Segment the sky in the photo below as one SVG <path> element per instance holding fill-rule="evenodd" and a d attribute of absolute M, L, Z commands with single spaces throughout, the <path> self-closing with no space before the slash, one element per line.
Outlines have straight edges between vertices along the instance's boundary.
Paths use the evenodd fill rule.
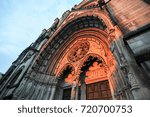
<path fill-rule="evenodd" d="M 15 61 L 21 52 L 33 42 L 36 40 L 44 28 L 48 29 L 52 24 L 55 18 L 59 17 L 60 18 L 63 13 L 67 10 L 69 10 L 76 4 L 80 3 L 83 0 L 0 0 L 0 71 L 1 73 L 5 73 L 11 65 L 13 61 Z"/>

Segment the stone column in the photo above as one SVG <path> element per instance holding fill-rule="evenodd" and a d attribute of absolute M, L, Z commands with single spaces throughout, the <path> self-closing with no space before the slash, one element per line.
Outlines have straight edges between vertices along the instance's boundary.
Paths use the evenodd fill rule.
<path fill-rule="evenodd" d="M 15 92 L 15 95 L 18 100 L 21 100 L 22 99 L 28 85 L 28 80 L 30 79 L 26 78 L 21 82 L 21 83 L 20 87 L 17 88 Z"/>
<path fill-rule="evenodd" d="M 55 93 L 56 89 L 56 84 L 53 84 L 52 87 L 51 91 L 50 100 L 53 100 L 54 98 Z"/>
<path fill-rule="evenodd" d="M 27 87 L 26 91 L 27 89 L 26 93 L 27 91 L 27 96 L 24 98 L 27 100 L 31 98 L 33 94 L 35 89 L 34 90 L 34 85 L 32 80 L 29 80 Z"/>
<path fill-rule="evenodd" d="M 115 91 L 115 95 L 117 99 L 125 99 L 125 97 L 123 95 L 122 89 L 123 85 L 120 81 L 120 77 L 121 78 L 118 73 L 118 71 L 115 71 L 113 74 L 113 78 L 115 82 L 116 90 Z"/>
<path fill-rule="evenodd" d="M 35 90 L 33 95 L 31 99 L 34 100 L 38 100 L 38 95 L 40 91 L 41 87 L 41 84 L 40 83 L 36 83 Z M 24 95 L 23 97 L 25 97 Z"/>
<path fill-rule="evenodd" d="M 57 83 L 58 83 L 58 79 L 56 78 L 54 78 L 52 84 L 51 94 L 49 99 L 52 100 L 53 100 L 55 95 Z"/>
<path fill-rule="evenodd" d="M 71 100 L 78 100 L 79 86 L 79 75 L 76 75 L 76 77 L 72 84 L 71 98 Z"/>
<path fill-rule="evenodd" d="M 135 60 L 134 56 L 132 52 L 128 46 L 125 46 L 124 52 L 124 56 L 125 56 L 128 63 L 128 67 L 127 65 L 128 71 L 128 76 L 127 74 L 129 82 L 131 85 L 131 90 L 133 94 L 135 100 L 136 99 L 150 99 L 150 91 L 148 87 L 147 85 L 146 87 L 146 81 L 147 83 L 146 78 L 147 80 L 146 75 L 144 75 L 142 71 L 138 65 L 137 64 Z"/>
<path fill-rule="evenodd" d="M 79 88 L 78 84 L 77 83 L 76 89 L 76 93 L 75 100 L 78 100 Z"/>
<path fill-rule="evenodd" d="M 86 83 L 85 82 L 81 82 L 81 98 L 79 99 L 83 100 L 86 100 Z"/>
<path fill-rule="evenodd" d="M 111 50 L 114 56 L 115 57 L 118 64 L 118 68 L 121 73 L 124 74 L 124 79 L 128 79 L 129 82 L 131 86 L 131 90 L 134 97 L 134 99 L 150 99 L 149 89 L 144 85 L 143 81 L 145 77 L 145 76 L 142 72 L 137 64 L 133 55 L 131 51 L 128 47 L 126 47 L 121 36 L 119 34 L 119 29 L 118 31 L 116 27 L 116 31 L 114 28 L 114 31 L 110 33 L 111 46 Z"/>
<path fill-rule="evenodd" d="M 73 81 L 72 85 L 71 96 L 71 100 L 75 100 L 76 96 L 76 84 L 77 86 L 76 81 Z"/>
<path fill-rule="evenodd" d="M 78 100 L 79 88 L 79 75 L 77 75 L 76 78 L 76 91 L 75 95 L 76 93 L 75 100 Z"/>
<path fill-rule="evenodd" d="M 114 76 L 114 72 L 111 71 L 109 67 L 108 67 L 107 71 L 107 75 L 109 82 L 111 92 L 112 96 L 112 99 L 115 100 L 116 99 L 115 94 L 116 88 L 116 84 Z"/>
<path fill-rule="evenodd" d="M 114 99 L 124 99 L 125 96 L 121 95 L 123 94 L 122 90 L 123 84 L 121 80 L 122 76 L 121 77 L 118 73 L 119 68 L 118 70 L 117 66 L 118 67 L 117 63 L 115 59 L 112 55 L 113 54 L 109 54 L 108 52 L 109 60 L 109 62 L 107 66 L 107 76 L 109 81 L 112 97 Z M 115 56 L 117 55 L 117 53 L 113 47 L 113 49 L 111 48 L 112 51 Z"/>
<path fill-rule="evenodd" d="M 133 98 L 133 97 L 132 93 L 130 89 L 131 87 L 127 79 L 128 79 L 127 74 L 123 74 L 123 73 L 118 67 L 117 73 L 120 79 L 122 85 L 122 89 L 121 89 L 124 94 L 125 98 L 125 99 L 130 100 L 134 99 Z"/>
<path fill-rule="evenodd" d="M 44 100 L 49 100 L 50 94 L 51 96 L 51 92 L 52 86 L 51 85 L 47 85 L 46 89 L 47 88 L 46 92 L 47 91 L 45 95 Z"/>

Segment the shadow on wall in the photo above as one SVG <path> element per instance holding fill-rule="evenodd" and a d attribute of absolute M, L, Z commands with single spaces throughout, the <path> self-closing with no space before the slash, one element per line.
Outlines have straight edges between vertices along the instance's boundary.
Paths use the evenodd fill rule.
<path fill-rule="evenodd" d="M 150 0 L 142 0 L 148 4 L 150 4 Z"/>

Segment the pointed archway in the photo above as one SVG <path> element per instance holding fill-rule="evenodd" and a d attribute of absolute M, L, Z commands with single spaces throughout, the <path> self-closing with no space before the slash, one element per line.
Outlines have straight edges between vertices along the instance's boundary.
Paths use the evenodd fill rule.
<path fill-rule="evenodd" d="M 70 85 L 72 86 L 71 99 L 112 99 L 112 95 L 114 95 L 115 87 L 113 81 L 108 78 L 112 71 L 108 68 L 112 65 L 115 69 L 115 64 L 112 64 L 116 61 L 115 60 L 112 55 L 108 45 L 108 38 L 107 40 L 104 31 L 102 36 L 100 32 L 96 32 L 99 30 L 94 28 L 92 30 L 91 27 L 89 31 L 89 29 L 82 30 L 79 34 L 81 35 L 75 35 L 77 36 L 67 48 L 57 63 L 56 70 L 55 68 L 55 73 L 58 77 L 62 78 L 60 74 L 66 65 L 70 64 L 72 65 L 74 69 L 73 73 L 70 73 L 66 78 L 65 82 L 69 84 L 69 85 L 63 87 L 63 89 L 65 89 Z M 93 85 L 96 85 L 100 87 L 105 84 L 106 89 L 105 90 L 104 89 L 102 94 L 97 94 L 100 96 L 93 98 L 88 98 L 88 93 L 90 93 L 85 91 L 86 87 L 90 87 L 94 82 L 95 84 Z M 101 92 L 102 90 L 101 91 L 97 91 L 97 93 Z M 75 91 L 72 90 L 76 89 L 75 90 Z M 95 33 L 90 33 L 93 32 Z M 98 36 L 97 33 L 99 34 Z"/>
<path fill-rule="evenodd" d="M 135 60 L 133 65 L 127 63 L 132 62 L 133 58 L 132 58 L 130 53 L 127 48 L 125 48 L 122 37 L 122 34 L 118 27 L 113 25 L 111 21 L 107 15 L 103 12 L 96 9 L 95 12 L 91 11 L 74 12 L 70 13 L 63 23 L 59 26 L 57 30 L 50 38 L 42 48 L 39 53 L 39 55 L 33 65 L 30 77 L 36 80 L 36 73 L 43 73 L 49 74 L 52 76 L 60 77 L 59 75 L 61 70 L 68 62 L 67 54 L 72 52 L 68 51 L 70 50 L 74 51 L 76 50 L 75 55 L 82 53 L 81 49 L 76 49 L 75 45 L 79 45 L 75 42 L 82 43 L 81 40 L 87 41 L 91 41 L 92 45 L 96 42 L 100 44 L 99 47 L 94 45 L 89 47 L 93 48 L 96 47 L 95 49 L 91 49 L 88 54 L 97 54 L 101 56 L 106 63 L 108 70 L 107 68 L 108 73 L 107 73 L 109 81 L 111 91 L 113 99 L 133 99 L 132 93 L 134 93 L 135 99 L 143 97 L 138 96 L 137 91 L 142 93 L 142 89 L 143 90 L 149 91 L 147 89 L 143 89 L 138 87 L 142 86 L 140 79 L 143 75 L 139 76 L 135 73 L 134 65 L 136 66 Z M 73 84 L 76 89 L 72 99 L 78 99 L 78 89 L 76 87 L 79 81 L 79 77 L 78 66 L 81 61 L 86 55 L 82 55 L 82 57 L 77 57 L 74 62 L 75 73 L 74 77 L 72 78 Z M 55 93 L 55 87 L 53 91 Z M 34 76 L 31 75 L 34 74 Z"/>
<path fill-rule="evenodd" d="M 82 100 L 86 100 L 84 99 L 91 100 L 104 100 L 112 99 L 112 95 L 110 89 L 109 81 L 107 75 L 107 67 L 104 62 L 103 60 L 93 56 L 89 56 L 88 58 L 83 64 L 80 70 L 80 74 L 79 78 L 80 84 L 80 91 L 78 92 L 81 92 L 79 98 Z"/>

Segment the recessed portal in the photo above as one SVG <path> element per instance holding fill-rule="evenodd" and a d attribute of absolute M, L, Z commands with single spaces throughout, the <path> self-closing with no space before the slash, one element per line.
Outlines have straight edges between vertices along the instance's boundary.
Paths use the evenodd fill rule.
<path fill-rule="evenodd" d="M 107 79 L 107 74 L 104 61 L 101 59 L 97 57 L 89 56 L 89 58 L 84 63 L 81 69 L 80 79 L 81 83 L 81 99 L 94 100 L 108 100 L 112 99 L 109 83 Z"/>

